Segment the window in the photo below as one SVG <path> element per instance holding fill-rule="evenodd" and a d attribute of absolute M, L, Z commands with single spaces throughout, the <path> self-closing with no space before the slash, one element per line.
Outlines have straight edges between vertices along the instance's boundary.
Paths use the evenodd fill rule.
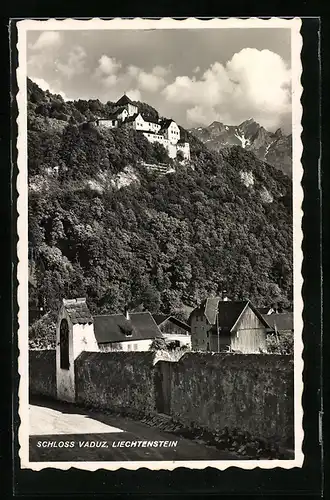
<path fill-rule="evenodd" d="M 207 346 L 207 351 L 210 351 L 210 345 L 208 341 Z"/>
<path fill-rule="evenodd" d="M 131 349 L 131 344 L 127 344 L 127 351 L 130 351 Z"/>
<path fill-rule="evenodd" d="M 66 319 L 62 319 L 60 326 L 60 368 L 62 369 L 69 370 L 69 329 L 68 322 Z"/>
<path fill-rule="evenodd" d="M 133 345 L 133 349 L 135 352 L 138 348 L 138 345 L 136 344 Z"/>

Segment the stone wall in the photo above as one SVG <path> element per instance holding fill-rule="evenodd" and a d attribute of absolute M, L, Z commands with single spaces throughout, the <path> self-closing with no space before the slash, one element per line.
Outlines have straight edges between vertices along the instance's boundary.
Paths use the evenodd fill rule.
<path fill-rule="evenodd" d="M 31 396 L 44 396 L 56 399 L 56 351 L 55 350 L 29 350 L 29 392 Z"/>
<path fill-rule="evenodd" d="M 194 424 L 214 430 L 220 430 L 226 427 L 230 429 L 236 428 L 248 432 L 253 436 L 271 439 L 285 446 L 293 446 L 294 423 L 293 410 L 293 361 L 291 356 L 252 354 L 244 355 L 200 353 L 186 353 L 177 363 L 172 363 L 170 406 L 170 414 L 184 424 Z"/>
<path fill-rule="evenodd" d="M 153 359 L 155 355 L 151 352 L 110 352 L 90 353 L 84 352 L 75 360 L 76 402 L 79 404 L 114 410 L 126 410 L 132 413 L 137 412 L 155 412 L 155 396 Z"/>

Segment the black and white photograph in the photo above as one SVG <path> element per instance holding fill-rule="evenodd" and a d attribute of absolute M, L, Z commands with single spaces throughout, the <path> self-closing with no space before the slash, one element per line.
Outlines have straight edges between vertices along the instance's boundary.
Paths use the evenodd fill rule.
<path fill-rule="evenodd" d="M 24 20 L 18 22 L 18 181 L 18 237 L 19 369 L 20 459 L 22 468 L 132 469 L 219 468 L 300 468 L 303 462 L 302 393 L 302 229 L 301 104 L 300 19 L 223 19 L 178 21 L 169 19 L 61 20 Z"/>

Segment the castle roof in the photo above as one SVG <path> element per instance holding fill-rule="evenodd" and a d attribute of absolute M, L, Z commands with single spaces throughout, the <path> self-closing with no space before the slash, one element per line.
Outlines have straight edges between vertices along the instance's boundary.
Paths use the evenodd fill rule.
<path fill-rule="evenodd" d="M 153 117 L 150 116 L 145 113 L 141 113 L 141 115 L 145 121 L 149 121 L 148 122 L 157 124 L 161 126 L 161 125 L 158 120 L 153 118 Z"/>
<path fill-rule="evenodd" d="M 125 93 L 116 103 L 117 105 L 121 106 L 129 104 L 133 104 L 134 105 L 133 103 Z"/>
<path fill-rule="evenodd" d="M 173 121 L 174 123 L 174 120 L 172 119 L 164 119 L 159 122 L 159 125 L 160 123 L 162 129 L 166 129 L 170 126 Z"/>
<path fill-rule="evenodd" d="M 128 117 L 128 118 L 125 119 L 124 124 L 127 123 L 134 122 L 139 115 L 141 113 L 137 113 L 133 115 Z"/>

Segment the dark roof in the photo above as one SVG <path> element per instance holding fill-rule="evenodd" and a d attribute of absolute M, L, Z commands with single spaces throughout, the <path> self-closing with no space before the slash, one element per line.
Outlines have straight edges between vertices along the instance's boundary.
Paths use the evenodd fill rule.
<path fill-rule="evenodd" d="M 158 120 L 153 118 L 154 117 L 149 116 L 145 113 L 141 113 L 141 115 L 145 121 L 147 121 L 151 123 L 155 123 L 156 124 L 161 125 Z"/>
<path fill-rule="evenodd" d="M 164 119 L 159 122 L 159 125 L 160 123 L 162 129 L 167 129 L 174 120 L 172 119 Z"/>
<path fill-rule="evenodd" d="M 167 321 L 169 321 L 186 331 L 191 333 L 191 327 L 186 323 L 178 319 L 171 315 L 159 314 L 153 314 L 153 317 L 157 325 L 159 326 L 166 322 Z"/>
<path fill-rule="evenodd" d="M 278 331 L 286 331 L 284 330 L 292 331 L 294 327 L 293 322 L 293 313 L 280 313 L 276 314 L 264 315 L 264 318 L 272 329 L 275 329 L 275 326 Z"/>
<path fill-rule="evenodd" d="M 127 104 L 131 104 L 135 105 L 133 103 L 125 93 L 116 103 L 118 105 L 122 106 Z"/>
<path fill-rule="evenodd" d="M 63 299 L 63 305 L 70 319 L 73 324 L 82 324 L 93 323 L 93 319 L 86 303 L 86 298 L 78 298 L 76 299 Z"/>
<path fill-rule="evenodd" d="M 154 320 L 158 326 L 165 322 L 170 316 L 171 315 L 161 314 L 154 314 L 152 315 Z"/>
<path fill-rule="evenodd" d="M 149 312 L 142 312 L 140 313 L 130 313 L 129 320 L 122 314 L 110 315 L 94 316 L 94 331 L 96 339 L 98 343 L 105 343 L 118 342 L 128 340 L 132 341 L 136 340 L 151 339 L 158 337 L 163 337 L 157 325 Z M 129 337 L 125 335 L 129 333 Z"/>
<path fill-rule="evenodd" d="M 268 315 L 266 319 L 248 300 L 242 301 L 224 301 L 217 297 L 211 297 L 203 301 L 199 309 L 206 317 L 210 324 L 215 325 L 217 320 L 218 319 L 218 325 L 221 329 L 231 331 L 242 313 L 248 305 L 264 325 L 269 329 L 269 324 L 267 321 Z M 218 317 L 217 319 L 217 310 L 218 312 Z"/>
<path fill-rule="evenodd" d="M 137 113 L 125 119 L 124 124 L 126 123 L 135 121 L 135 120 L 140 113 Z"/>

